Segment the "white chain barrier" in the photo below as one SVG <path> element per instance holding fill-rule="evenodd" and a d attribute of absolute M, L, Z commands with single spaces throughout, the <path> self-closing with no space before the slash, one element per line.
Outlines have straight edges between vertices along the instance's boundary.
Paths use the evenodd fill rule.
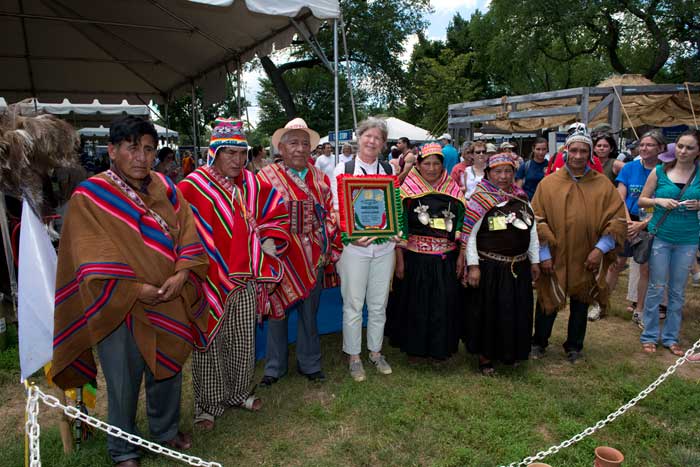
<path fill-rule="evenodd" d="M 500 467 L 525 467 L 532 463 L 543 460 L 546 457 L 557 453 L 561 450 L 570 446 L 593 434 L 625 413 L 650 394 L 682 365 L 687 362 L 687 358 L 700 350 L 700 338 L 693 346 L 686 351 L 685 355 L 681 357 L 653 382 L 635 397 L 625 404 L 594 425 L 587 428 L 580 433 L 565 441 L 558 445 L 552 446 L 548 450 L 539 452 L 533 456 L 525 457 L 521 462 L 514 462 L 506 466 Z"/>
<path fill-rule="evenodd" d="M 217 462 L 208 462 L 196 457 L 183 454 L 124 431 L 82 412 L 77 408 L 61 404 L 56 397 L 44 393 L 37 387 L 31 384 L 28 388 L 26 411 L 27 415 L 25 430 L 29 440 L 29 466 L 34 467 L 41 467 L 39 437 L 40 439 L 40 426 L 38 421 L 39 407 L 39 400 L 50 407 L 60 409 L 70 418 L 79 420 L 110 435 L 123 439 L 132 444 L 139 446 L 157 454 L 161 454 L 193 466 L 208 467 L 223 467 Z"/>
<path fill-rule="evenodd" d="M 39 407 L 39 400 L 53 408 L 60 408 L 68 417 L 79 420 L 112 436 L 120 438 L 158 454 L 162 454 L 193 466 L 210 467 L 222 467 L 220 463 L 203 461 L 202 459 L 180 453 L 121 430 L 86 414 L 74 407 L 67 406 L 60 403 L 57 398 L 43 393 L 38 387 L 31 385 L 28 389 L 26 409 L 27 418 L 25 430 L 29 440 L 29 459 L 31 467 L 41 467 L 39 437 L 40 439 L 40 426 L 38 421 Z M 700 350 L 700 338 L 691 348 L 653 382 L 639 393 L 638 395 L 603 419 L 567 440 L 544 451 L 539 452 L 533 456 L 525 457 L 521 462 L 514 462 L 505 467 L 525 467 L 534 462 L 540 461 L 576 443 L 598 431 L 625 413 L 650 394 L 682 365 L 687 362 L 687 358 Z"/>

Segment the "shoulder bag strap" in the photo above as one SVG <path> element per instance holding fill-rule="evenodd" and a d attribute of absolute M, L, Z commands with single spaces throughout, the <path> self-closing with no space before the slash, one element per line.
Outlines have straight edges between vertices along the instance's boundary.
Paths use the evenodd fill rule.
<path fill-rule="evenodd" d="M 691 176 L 685 186 L 681 190 L 679 194 L 677 199 L 680 200 L 689 186 L 693 183 L 698 169 L 698 165 L 696 164 Z M 671 212 L 671 210 L 666 210 L 666 211 L 659 220 L 655 226 L 653 234 L 655 235 L 658 230 L 663 223 Z"/>

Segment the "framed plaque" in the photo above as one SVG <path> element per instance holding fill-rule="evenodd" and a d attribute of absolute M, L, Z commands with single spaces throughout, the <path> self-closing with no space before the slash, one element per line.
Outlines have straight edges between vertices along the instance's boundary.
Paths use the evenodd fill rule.
<path fill-rule="evenodd" d="M 399 185 L 397 177 L 393 175 L 373 175 L 367 176 L 339 175 L 337 179 L 339 204 L 340 224 L 343 242 L 347 243 L 363 237 L 376 237 L 385 241 L 401 233 L 401 220 L 403 215 L 399 192 Z"/>

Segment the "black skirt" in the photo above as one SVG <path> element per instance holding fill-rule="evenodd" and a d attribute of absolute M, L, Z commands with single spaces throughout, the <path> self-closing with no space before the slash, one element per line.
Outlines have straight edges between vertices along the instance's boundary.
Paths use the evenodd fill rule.
<path fill-rule="evenodd" d="M 534 302 L 531 281 L 530 263 L 527 259 L 514 264 L 513 268 L 518 278 L 513 276 L 510 263 L 480 258 L 480 284 L 478 288 L 469 290 L 467 294 L 467 311 L 464 331 L 467 349 L 471 353 L 481 355 L 490 360 L 511 364 L 520 360 L 527 360 L 530 352 Z"/>
<path fill-rule="evenodd" d="M 421 254 L 406 250 L 404 254 L 405 273 L 403 281 L 395 281 L 387 312 L 387 324 L 384 332 L 389 336 L 391 345 L 412 356 L 446 359 L 457 352 L 462 322 L 460 318 L 464 309 L 459 302 L 460 285 L 456 274 L 457 250 L 441 255 Z"/>

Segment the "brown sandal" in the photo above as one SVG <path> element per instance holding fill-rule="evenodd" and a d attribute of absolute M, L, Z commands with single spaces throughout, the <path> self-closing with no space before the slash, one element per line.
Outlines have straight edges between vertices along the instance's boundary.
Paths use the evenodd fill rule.
<path fill-rule="evenodd" d="M 680 345 L 676 344 L 673 344 L 668 347 L 668 349 L 673 355 L 678 356 L 680 357 L 685 355 L 685 351 L 682 349 Z"/>
<path fill-rule="evenodd" d="M 643 343 L 642 345 L 642 349 L 645 353 L 650 354 L 655 353 L 656 351 L 656 345 L 652 343 Z"/>
<path fill-rule="evenodd" d="M 215 423 L 214 421 L 206 419 L 202 419 L 195 422 L 194 426 L 198 429 L 202 431 L 211 431 L 214 429 Z"/>

